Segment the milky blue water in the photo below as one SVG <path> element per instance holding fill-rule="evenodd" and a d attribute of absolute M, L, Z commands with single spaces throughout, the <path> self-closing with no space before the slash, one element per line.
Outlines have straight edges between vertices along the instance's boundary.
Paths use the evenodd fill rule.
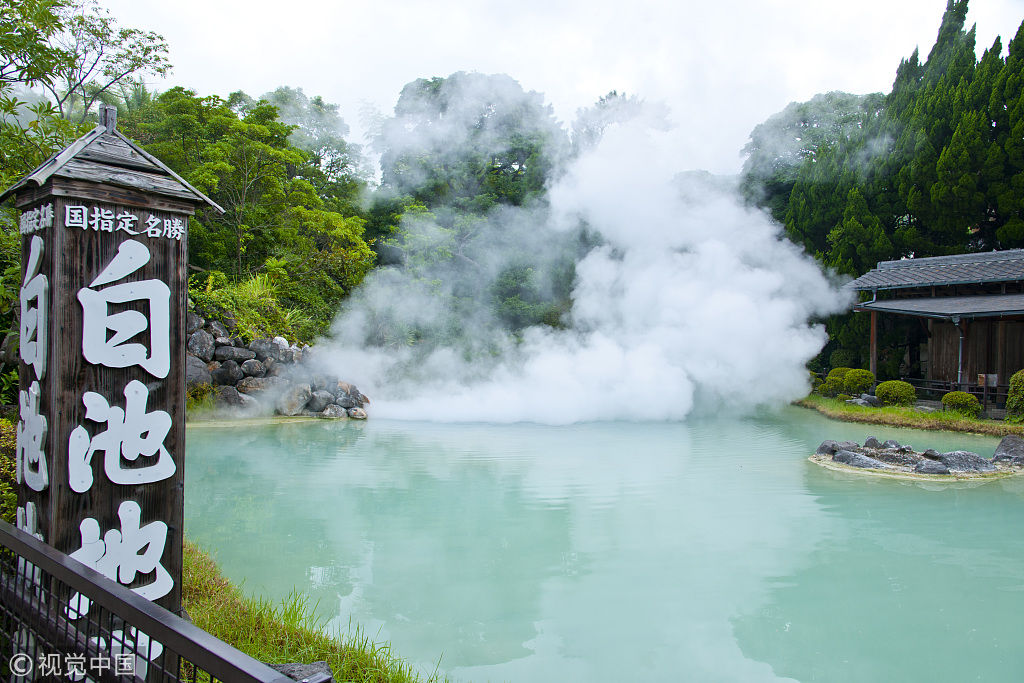
<path fill-rule="evenodd" d="M 868 434 L 938 450 L 969 449 L 990 457 L 998 439 L 837 423 L 806 410 L 789 407 L 777 414 L 742 420 L 707 420 L 684 423 L 597 423 L 566 426 L 413 423 L 381 420 L 189 427 L 186 468 L 186 536 L 213 552 L 227 575 L 251 593 L 279 599 L 296 587 L 312 596 L 331 628 L 345 632 L 354 623 L 420 669 L 468 681 L 1011 681 L 1024 679 L 1024 477 L 983 483 L 941 485 L 878 479 L 828 471 L 806 461 L 823 438 L 863 440 Z"/>

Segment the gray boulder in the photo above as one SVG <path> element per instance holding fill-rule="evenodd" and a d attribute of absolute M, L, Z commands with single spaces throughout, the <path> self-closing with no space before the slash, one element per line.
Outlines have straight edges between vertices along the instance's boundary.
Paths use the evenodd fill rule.
<path fill-rule="evenodd" d="M 948 467 L 942 463 L 932 460 L 923 460 L 916 465 L 914 469 L 915 473 L 927 474 L 946 475 L 950 474 L 950 471 Z"/>
<path fill-rule="evenodd" d="M 187 351 L 197 357 L 205 361 L 209 362 L 213 357 L 215 349 L 214 337 L 207 332 L 201 329 L 194 332 L 189 336 L 186 347 Z"/>
<path fill-rule="evenodd" d="M 886 440 L 882 445 L 883 448 L 888 448 L 897 449 L 901 448 L 901 444 L 894 440 Z"/>
<path fill-rule="evenodd" d="M 333 395 L 326 391 L 319 390 L 313 391 L 306 407 L 311 411 L 318 413 L 322 412 L 327 406 L 333 404 L 334 400 Z"/>
<path fill-rule="evenodd" d="M 337 396 L 337 390 L 338 378 L 320 374 L 314 374 L 311 378 L 311 385 L 314 390 L 319 391 L 327 391 L 333 396 Z"/>
<path fill-rule="evenodd" d="M 1024 466 L 1024 439 L 1016 435 L 1006 435 L 1000 442 L 995 451 L 991 462 L 1004 462 L 1016 466 Z"/>
<path fill-rule="evenodd" d="M 299 415 L 312 395 L 309 384 L 298 384 L 285 391 L 278 399 L 276 403 L 276 408 L 279 413 L 283 415 L 290 416 Z"/>
<path fill-rule="evenodd" d="M 186 354 L 185 377 L 186 388 L 191 388 L 197 385 L 204 384 L 212 384 L 213 380 L 205 362 L 201 359 L 191 354 Z"/>
<path fill-rule="evenodd" d="M 249 349 L 232 346 L 218 346 L 214 353 L 214 358 L 221 361 L 233 360 L 239 363 L 255 358 L 256 354 Z"/>
<path fill-rule="evenodd" d="M 318 415 L 319 417 L 333 419 L 338 419 L 347 417 L 347 410 L 336 404 L 330 404 Z"/>
<path fill-rule="evenodd" d="M 185 331 L 186 335 L 190 335 L 198 330 L 202 329 L 205 324 L 205 319 L 191 311 L 187 311 L 186 314 Z"/>
<path fill-rule="evenodd" d="M 215 338 L 220 337 L 228 337 L 229 333 L 226 327 L 220 322 L 212 319 L 206 326 L 207 331 Z"/>
<path fill-rule="evenodd" d="M 879 407 L 882 405 L 880 400 L 875 396 L 871 394 L 864 393 L 860 395 L 860 399 L 866 402 L 873 407 Z"/>
<path fill-rule="evenodd" d="M 869 457 L 863 454 L 848 450 L 838 450 L 832 457 L 833 461 L 859 468 L 890 469 L 889 465 L 874 458 Z"/>
<path fill-rule="evenodd" d="M 241 363 L 241 368 L 244 374 L 248 377 L 262 377 L 266 372 L 264 365 L 259 361 L 255 359 L 248 359 Z"/>
<path fill-rule="evenodd" d="M 883 462 L 895 465 L 906 466 L 915 466 L 921 459 L 914 454 L 905 451 L 902 449 L 882 449 L 876 451 L 874 457 Z"/>
<path fill-rule="evenodd" d="M 996 467 L 988 460 L 973 452 L 961 451 L 955 451 L 940 454 L 939 461 L 952 471 L 965 472 L 991 472 L 996 470 Z"/>
<path fill-rule="evenodd" d="M 361 408 L 355 407 L 357 408 L 349 408 L 347 411 L 348 417 L 359 420 L 363 420 L 367 419 L 367 413 Z"/>
<path fill-rule="evenodd" d="M 247 348 L 247 343 L 241 337 L 237 336 L 233 336 L 229 338 L 230 345 L 241 348 Z"/>
<path fill-rule="evenodd" d="M 233 386 L 218 386 L 216 389 L 216 403 L 236 407 L 240 407 L 245 404 L 242 396 Z M 252 397 L 245 397 L 251 399 Z"/>
<path fill-rule="evenodd" d="M 270 664 L 270 667 L 291 679 L 297 681 L 329 681 L 334 680 L 333 675 L 333 671 L 326 661 L 319 661 L 309 664 L 296 663 L 276 664 Z"/>
<path fill-rule="evenodd" d="M 280 348 L 271 338 L 262 338 L 255 340 L 249 344 L 248 348 L 254 352 L 256 360 L 264 361 L 268 358 L 276 360 L 279 356 Z"/>
<path fill-rule="evenodd" d="M 879 449 L 883 447 L 882 443 L 874 436 L 869 436 L 864 443 L 864 447 L 867 448 Z"/>
<path fill-rule="evenodd" d="M 238 363 L 232 360 L 227 360 L 222 363 L 220 367 L 211 373 L 213 380 L 216 385 L 234 385 L 245 376 Z"/>
<path fill-rule="evenodd" d="M 932 460 L 939 460 L 941 454 L 934 449 L 929 448 L 924 451 L 921 455 L 926 458 Z"/>
<path fill-rule="evenodd" d="M 236 388 L 241 392 L 250 395 L 259 395 L 269 391 L 277 390 L 285 385 L 285 380 L 275 377 L 245 377 L 236 383 Z"/>
<path fill-rule="evenodd" d="M 833 440 L 825 440 L 820 444 L 815 453 L 817 455 L 833 455 L 838 449 L 838 443 Z M 347 407 L 354 407 L 354 402 L 352 406 Z"/>
<path fill-rule="evenodd" d="M 864 400 L 860 398 L 846 399 L 846 403 L 863 407 L 871 407 L 871 404 Z"/>

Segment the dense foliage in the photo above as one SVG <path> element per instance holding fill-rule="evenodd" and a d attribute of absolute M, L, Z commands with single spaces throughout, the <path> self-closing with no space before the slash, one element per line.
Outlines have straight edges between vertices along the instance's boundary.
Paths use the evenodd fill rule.
<path fill-rule="evenodd" d="M 784 226 L 787 235 L 830 268 L 855 277 L 883 260 L 1024 247 L 1024 22 L 1008 45 L 1005 57 L 999 37 L 980 59 L 975 58 L 975 28 L 965 29 L 968 0 L 949 0 L 934 45 L 923 62 L 916 51 L 899 65 L 891 92 L 861 96 L 835 92 L 790 105 L 752 131 L 742 182 L 747 199 L 769 210 Z M 828 321 L 831 340 L 819 359 L 824 366 L 832 353 L 843 351 L 842 363 L 863 363 L 867 340 L 861 316 L 840 316 Z M 897 376 L 904 348 L 921 340 L 919 326 L 886 317 L 880 332 L 880 375 Z"/>
<path fill-rule="evenodd" d="M 916 400 L 916 393 L 914 387 L 910 384 L 906 382 L 898 380 L 891 380 L 879 383 L 875 389 L 875 395 L 883 405 L 896 406 L 902 406 L 913 405 Z"/>
<path fill-rule="evenodd" d="M 941 399 L 942 404 L 945 410 L 958 412 L 972 418 L 976 418 L 981 413 L 982 407 L 977 397 L 972 394 L 961 391 L 953 391 L 943 395 Z"/>
<path fill-rule="evenodd" d="M 1011 421 L 1020 422 L 1024 421 L 1024 370 L 1020 370 L 1013 374 L 1010 379 L 1006 406 L 1006 420 Z"/>
<path fill-rule="evenodd" d="M 869 392 L 874 385 L 875 381 L 875 376 L 870 371 L 861 369 L 853 369 L 846 373 L 843 379 L 844 392 L 855 396 L 861 394 Z"/>

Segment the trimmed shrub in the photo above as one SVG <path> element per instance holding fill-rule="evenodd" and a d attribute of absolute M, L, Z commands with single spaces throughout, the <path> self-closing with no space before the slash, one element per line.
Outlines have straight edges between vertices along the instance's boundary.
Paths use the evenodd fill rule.
<path fill-rule="evenodd" d="M 1008 421 L 1019 422 L 1024 421 L 1024 370 L 1020 370 L 1011 376 L 1009 384 L 1008 396 L 1006 404 L 1006 418 Z"/>
<path fill-rule="evenodd" d="M 843 392 L 844 388 L 843 382 L 841 378 L 832 377 L 828 377 L 825 381 L 818 386 L 817 390 L 820 395 L 827 397 L 834 397 Z"/>
<path fill-rule="evenodd" d="M 942 396 L 941 402 L 947 411 L 954 411 L 965 415 L 972 418 L 977 418 L 983 408 L 977 398 L 972 394 L 961 391 L 951 391 Z"/>
<path fill-rule="evenodd" d="M 829 372 L 826 377 L 826 381 L 828 379 L 835 378 L 841 381 L 849 371 L 850 372 L 853 368 L 849 367 L 833 367 Z"/>
<path fill-rule="evenodd" d="M 898 380 L 890 380 L 879 384 L 875 389 L 875 395 L 883 405 L 913 405 L 916 399 L 916 393 L 912 385 L 906 382 Z"/>
<path fill-rule="evenodd" d="M 874 386 L 875 380 L 875 376 L 870 371 L 861 369 L 853 369 L 846 373 L 843 379 L 844 389 L 846 393 L 856 396 L 868 392 Z"/>

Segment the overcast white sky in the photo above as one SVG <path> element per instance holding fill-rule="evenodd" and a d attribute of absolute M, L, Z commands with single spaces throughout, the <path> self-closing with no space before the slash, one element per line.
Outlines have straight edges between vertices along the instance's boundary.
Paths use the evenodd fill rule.
<path fill-rule="evenodd" d="M 420 77 L 445 76 L 460 70 L 510 74 L 526 89 L 542 92 L 560 120 L 570 125 L 577 111 L 612 89 L 668 103 L 677 126 L 682 168 L 702 168 L 725 173 L 737 172 L 742 162 L 739 152 L 753 126 L 787 105 L 833 89 L 861 93 L 889 90 L 898 62 L 918 45 L 925 56 L 933 43 L 946 0 L 640 0 L 614 3 L 607 0 L 345 1 L 315 0 L 100 0 L 125 25 L 159 31 L 169 40 L 174 73 L 152 85 L 160 91 L 179 84 L 203 94 L 222 95 L 241 89 L 255 96 L 286 84 L 340 105 L 340 113 L 353 129 L 353 142 L 363 142 L 362 112 L 369 107 L 390 114 L 403 84 Z M 977 23 L 979 48 L 988 47 L 998 34 L 1006 45 L 1024 18 L 1024 0 L 972 0 L 968 23 Z"/>

